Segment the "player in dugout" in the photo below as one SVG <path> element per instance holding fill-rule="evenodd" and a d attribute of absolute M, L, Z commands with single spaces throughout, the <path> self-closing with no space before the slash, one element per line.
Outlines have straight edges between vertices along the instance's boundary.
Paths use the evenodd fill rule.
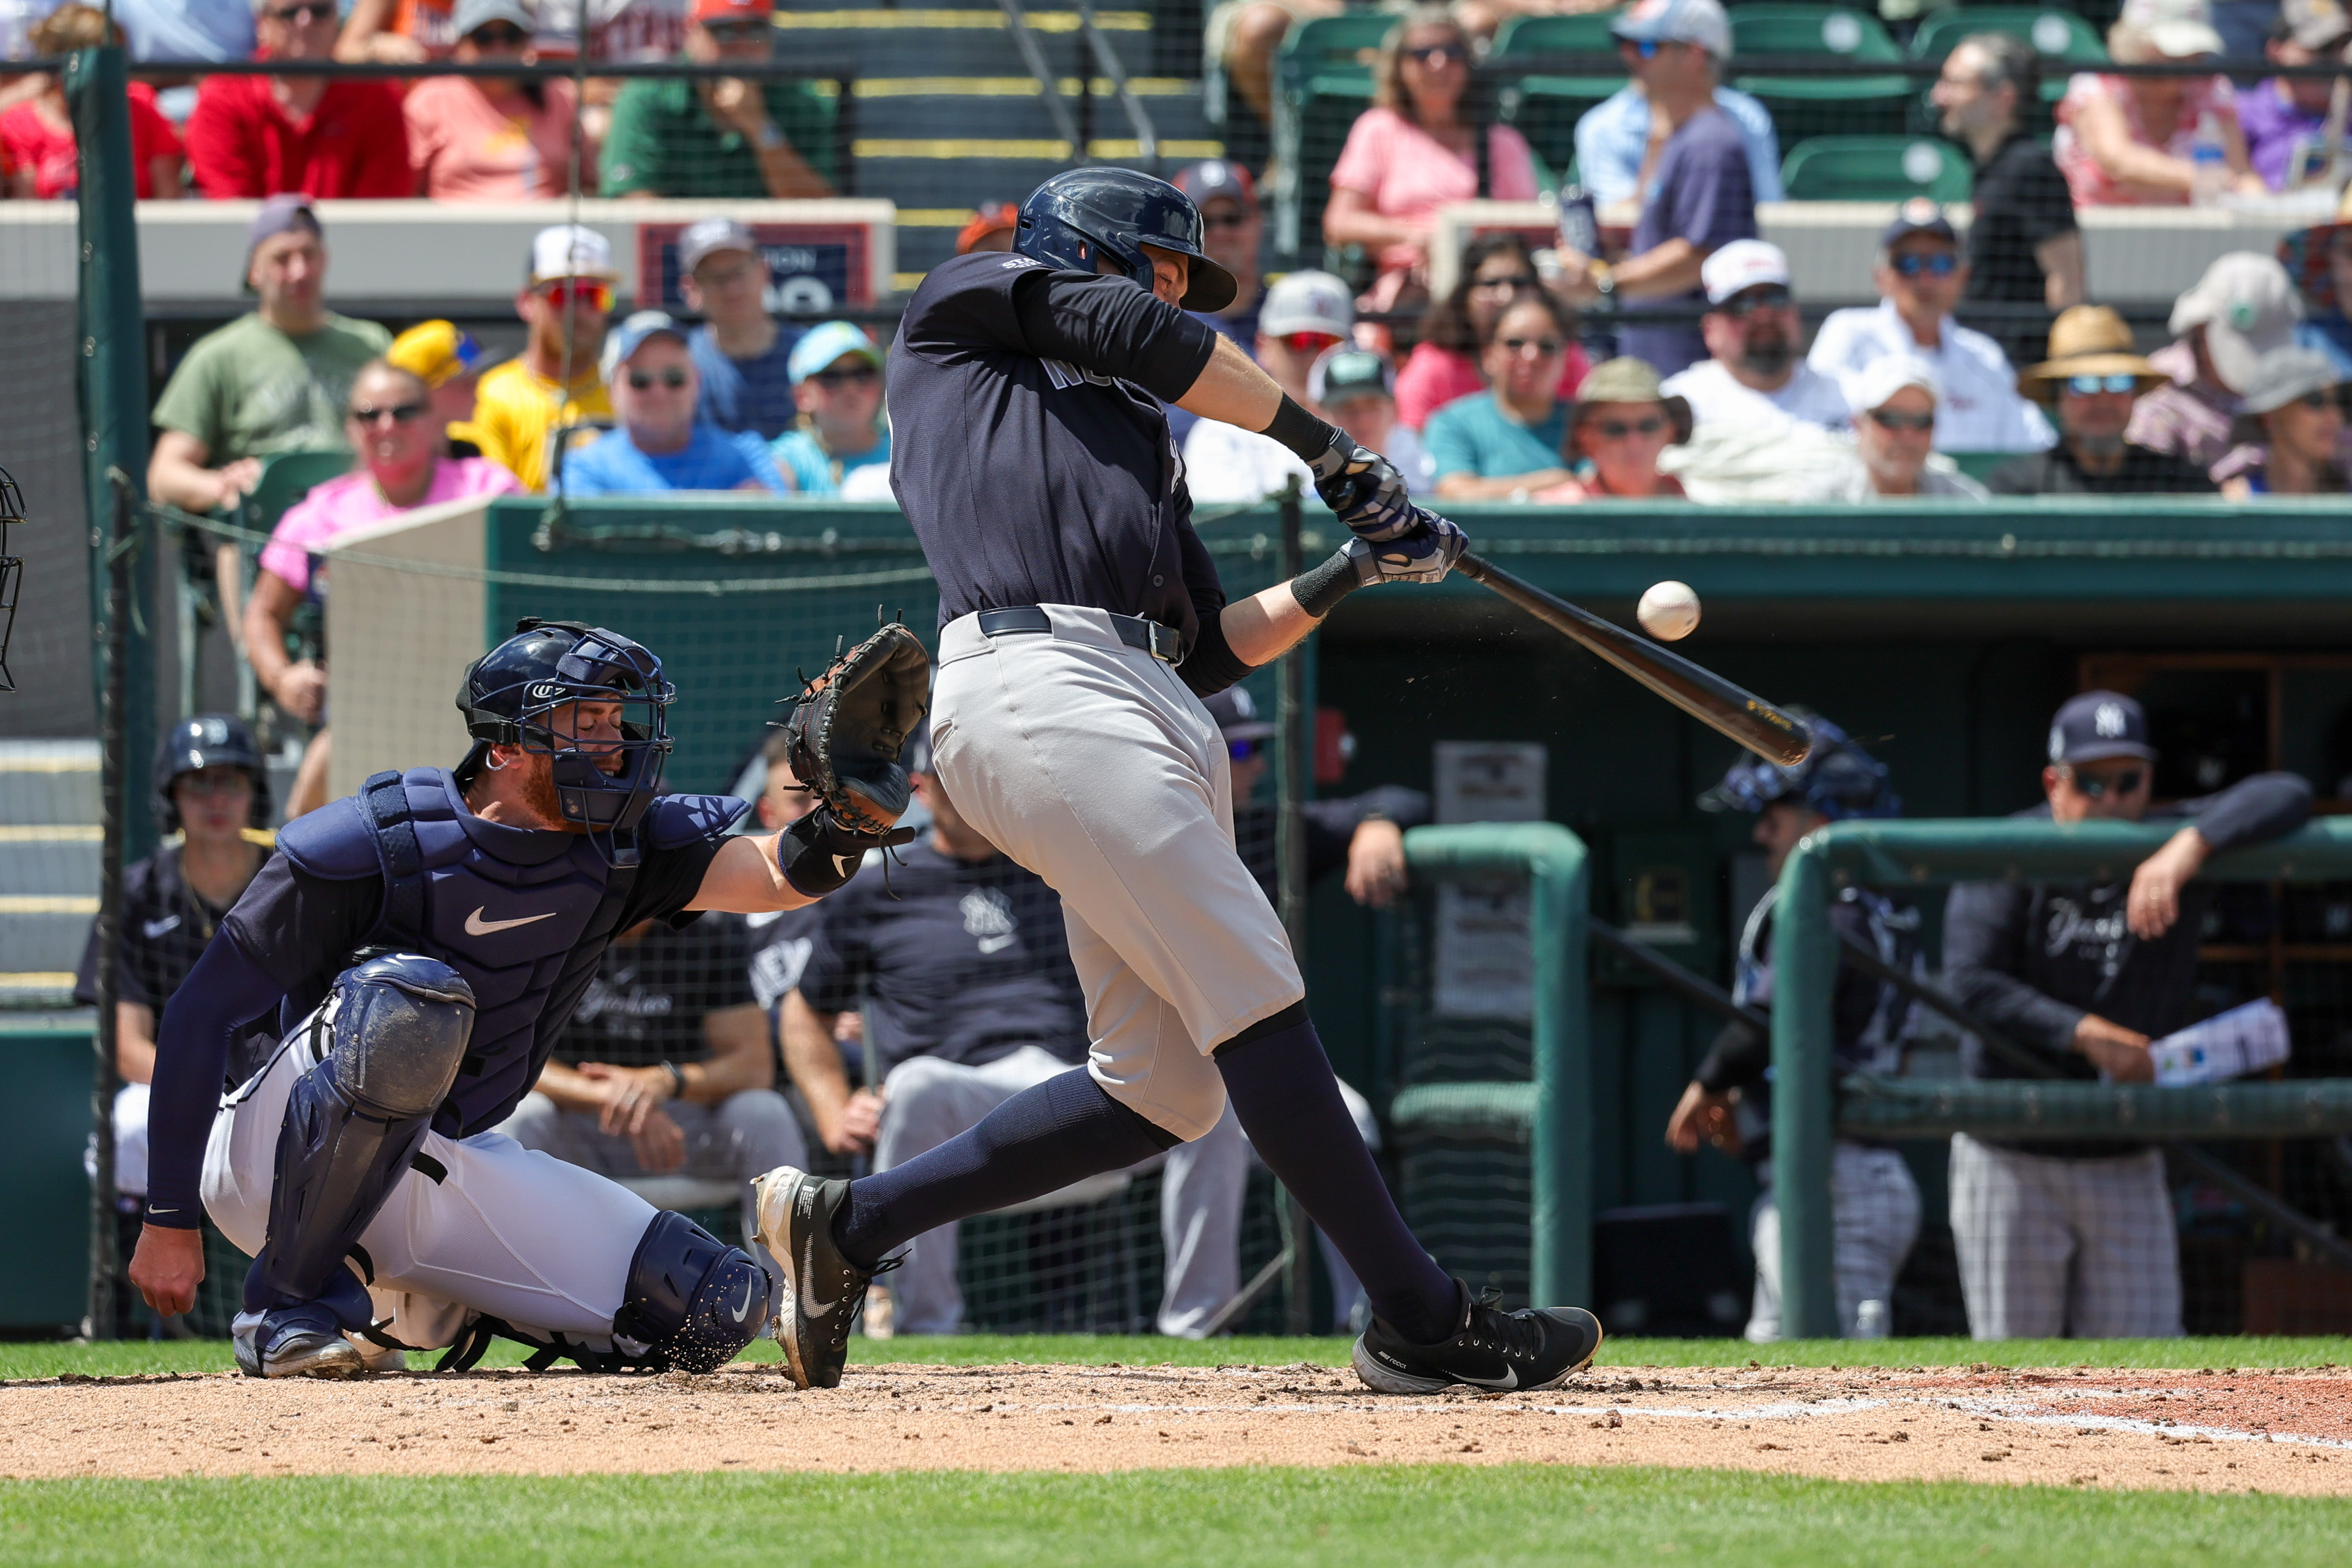
<path fill-rule="evenodd" d="M 2066 825 L 2093 819 L 2183 823 L 2123 884 L 1961 883 L 1948 895 L 1944 938 L 1945 980 L 1958 998 L 2063 1077 L 2145 1083 L 2155 1076 L 2149 1044 L 2195 1020 L 2197 952 L 2217 885 L 2193 879 L 2212 854 L 2291 834 L 2310 816 L 2311 787 L 2292 773 L 2255 773 L 2212 795 L 2155 804 L 2156 753 L 2142 705 L 2117 691 L 2092 690 L 2067 700 L 2053 720 L 2041 781 L 2046 801 L 2016 816 Z M 2183 1332 L 2177 1228 L 2159 1149 L 2108 1140 L 2010 1142 L 1954 1133 L 1950 1159 L 1951 1217 L 1971 1334 L 1979 1341 L 2021 1337 L 2172 1337 Z M 1979 1079 L 2021 1076 L 1999 1058 L 1974 1052 L 1969 1067 Z"/>
<path fill-rule="evenodd" d="M 1374 1314 L 1353 1352 L 1358 1375 L 1381 1392 L 1551 1387 L 1589 1362 L 1601 1342 L 1599 1321 L 1581 1308 L 1501 1310 L 1447 1276 L 1406 1226 L 1349 1114 L 1306 1009 L 1300 968 L 1271 906 L 1234 849 L 1230 760 L 1202 700 L 1298 644 L 1352 591 L 1383 582 L 1440 582 L 1467 546 L 1458 527 L 1412 504 L 1394 467 L 1300 406 L 1235 346 L 1192 315 L 1230 302 L 1236 281 L 1204 253 L 1202 214 L 1171 184 L 1132 171 L 1103 166 L 1057 174 L 1024 202 L 1013 256 L 960 256 L 933 268 L 911 300 L 891 351 L 892 484 L 941 589 L 940 664 L 930 730 L 935 769 L 974 828 L 1061 895 L 1071 954 L 1088 1003 L 1089 1062 L 1017 1093 L 968 1131 L 887 1172 L 845 1183 L 783 1167 L 761 1182 L 761 1235 L 792 1277 L 777 1331 L 801 1386 L 837 1386 L 852 1320 L 875 1274 L 905 1242 L 949 1222 L 1027 1200 L 1207 1134 L 1231 1102 L 1259 1155 L 1338 1247 L 1364 1285 Z M 1160 400 L 1276 438 L 1307 464 L 1349 542 L 1300 577 L 1230 603 L 1199 534 Z"/>
<path fill-rule="evenodd" d="M 1772 937 L 1780 873 L 1790 853 L 1806 835 L 1834 820 L 1893 817 L 1901 811 L 1887 769 L 1832 722 L 1792 707 L 1811 730 L 1813 750 L 1793 768 L 1744 759 L 1697 802 L 1704 810 L 1754 813 L 1753 840 L 1765 850 L 1772 883 L 1744 922 L 1736 964 L 1734 999 L 1748 1008 L 1769 1013 L 1774 991 Z M 1770 1181 L 1769 1037 L 1735 1022 L 1721 1032 L 1687 1085 L 1666 1126 L 1667 1144 L 1687 1155 L 1704 1141 L 1752 1166 L 1761 1187 L 1749 1217 L 1757 1280 L 1746 1338 L 1759 1344 L 1782 1338 L 1780 1219 Z M 1894 1283 L 1917 1236 L 1921 1196 L 1902 1155 L 1885 1143 L 1840 1138 L 1834 1147 L 1831 1175 L 1835 1291 L 1842 1335 L 1854 1339 L 1888 1336 Z M 1914 1006 L 1892 987 L 1841 963 L 1832 1000 L 1834 1073 L 1896 1073 L 1912 1027 Z M 1842 888 L 1831 907 L 1832 927 L 1841 939 L 1853 938 L 1898 972 L 1919 973 L 1919 913 L 1914 905 L 1872 889 Z"/>

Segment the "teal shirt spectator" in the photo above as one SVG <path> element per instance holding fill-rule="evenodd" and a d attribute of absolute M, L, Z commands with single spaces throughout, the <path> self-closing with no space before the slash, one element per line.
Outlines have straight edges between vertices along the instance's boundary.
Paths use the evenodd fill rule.
<path fill-rule="evenodd" d="M 1439 480 L 1453 473 L 1496 479 L 1565 467 L 1561 453 L 1571 404 L 1566 399 L 1557 400 L 1548 419 L 1531 427 L 1505 412 L 1491 391 L 1458 399 L 1441 407 L 1430 417 L 1422 437 Z"/>
<path fill-rule="evenodd" d="M 791 475 L 800 494 L 806 496 L 831 496 L 839 494 L 842 479 L 850 472 L 875 464 L 887 465 L 890 454 L 890 436 L 886 426 L 875 446 L 866 452 L 845 458 L 827 453 L 812 432 L 800 429 L 787 431 L 768 448 L 775 462 Z"/>
<path fill-rule="evenodd" d="M 724 491 L 737 489 L 754 479 L 771 491 L 788 489 L 764 444 L 754 432 L 730 433 L 709 422 L 698 420 L 686 447 L 673 454 L 649 455 L 636 447 L 625 429 L 617 429 L 563 458 L 560 488 L 570 497 L 686 490 Z"/>

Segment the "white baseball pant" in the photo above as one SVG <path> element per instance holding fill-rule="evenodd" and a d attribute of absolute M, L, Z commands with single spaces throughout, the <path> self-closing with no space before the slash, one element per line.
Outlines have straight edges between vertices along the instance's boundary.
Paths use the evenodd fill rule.
<path fill-rule="evenodd" d="M 1834 1281 L 1841 1337 L 1885 1337 L 1889 1331 L 1893 1287 L 1916 1238 L 1921 1218 L 1921 1198 L 1908 1167 L 1898 1152 L 1841 1142 L 1834 1145 L 1831 1181 Z M 1782 1281 L 1780 1214 L 1767 1168 L 1767 1184 L 1752 1207 L 1750 1232 L 1757 1273 L 1751 1315 L 1744 1335 L 1749 1342 L 1767 1343 L 1781 1339 Z M 1864 1324 L 1864 1302 L 1878 1302 L 1877 1323 Z"/>
<path fill-rule="evenodd" d="M 2036 1337 L 2178 1337 L 2183 1332 L 2178 1233 L 2160 1152 L 2152 1149 L 2116 1157 L 2072 1158 L 2031 1154 L 1955 1133 L 1950 1156 L 1951 1218 L 1971 1333 L 1978 1340 Z"/>

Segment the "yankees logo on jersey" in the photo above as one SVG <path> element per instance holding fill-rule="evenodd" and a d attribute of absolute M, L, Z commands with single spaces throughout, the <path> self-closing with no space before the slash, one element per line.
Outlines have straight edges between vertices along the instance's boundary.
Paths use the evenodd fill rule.
<path fill-rule="evenodd" d="M 1009 900 L 1003 889 L 988 887 L 967 892 L 958 905 L 965 931 L 976 939 L 979 951 L 983 954 L 994 954 L 1012 945 L 1017 939 L 1018 927 Z"/>

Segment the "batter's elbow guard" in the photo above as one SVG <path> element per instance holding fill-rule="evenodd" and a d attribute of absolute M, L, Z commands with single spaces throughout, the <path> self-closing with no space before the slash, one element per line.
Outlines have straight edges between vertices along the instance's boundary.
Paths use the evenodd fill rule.
<path fill-rule="evenodd" d="M 656 1369 L 708 1373 L 727 1363 L 764 1330 L 773 1315 L 771 1279 L 761 1264 L 742 1249 L 724 1244 L 680 1214 L 663 1210 L 656 1215 L 637 1246 L 625 1285 L 625 1300 L 614 1319 L 614 1339 L 645 1345 L 644 1362 Z"/>

